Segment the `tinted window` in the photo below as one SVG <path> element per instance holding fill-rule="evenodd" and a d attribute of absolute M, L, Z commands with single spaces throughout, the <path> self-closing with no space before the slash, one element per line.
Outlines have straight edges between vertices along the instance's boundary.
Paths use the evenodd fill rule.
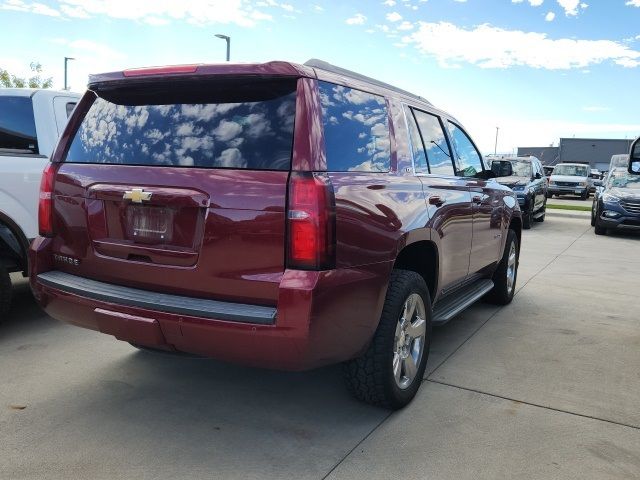
<path fill-rule="evenodd" d="M 31 97 L 18 97 L 0 96 L 0 153 L 38 153 L 38 148 L 34 116 Z"/>
<path fill-rule="evenodd" d="M 82 122 L 69 149 L 66 162 L 218 168 L 288 170 L 290 165 L 295 109 L 295 81 L 277 84 L 254 81 L 247 85 L 181 84 L 143 89 L 105 92 L 102 98 L 96 98 Z"/>
<path fill-rule="evenodd" d="M 415 119 L 411 110 L 409 109 L 406 115 L 410 138 L 410 142 L 413 156 L 414 166 L 416 173 L 429 173 L 426 155 L 420 134 Z"/>
<path fill-rule="evenodd" d="M 67 118 L 70 117 L 70 116 L 74 109 L 76 105 L 76 102 L 68 102 L 70 103 L 66 103 L 66 110 Z"/>
<path fill-rule="evenodd" d="M 390 168 L 390 146 L 387 109 L 384 97 L 379 96 L 327 82 L 318 82 L 323 113 L 324 134 L 328 171 L 354 171 L 387 172 Z"/>
<path fill-rule="evenodd" d="M 453 123 L 448 122 L 449 128 L 451 135 L 454 149 L 457 155 L 457 162 L 458 172 L 460 176 L 471 177 L 483 170 L 481 157 L 475 148 L 470 139 L 462 129 Z"/>
<path fill-rule="evenodd" d="M 426 152 L 431 174 L 448 175 L 455 175 L 449 148 L 443 129 L 442 125 L 438 117 L 418 110 L 413 110 L 414 114 L 418 124 Z"/>

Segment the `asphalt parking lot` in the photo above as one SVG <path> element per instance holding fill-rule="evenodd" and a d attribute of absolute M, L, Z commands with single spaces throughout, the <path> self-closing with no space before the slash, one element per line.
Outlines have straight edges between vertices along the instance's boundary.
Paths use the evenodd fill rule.
<path fill-rule="evenodd" d="M 16 303 L 9 321 L 0 328 L 0 479 L 47 478 L 92 478 L 101 479 L 162 478 L 419 479 L 573 478 L 577 479 L 640 478 L 640 322 L 637 299 L 640 274 L 640 236 L 595 236 L 586 215 L 583 219 L 550 212 L 545 222 L 524 233 L 517 294 L 511 306 L 500 308 L 480 303 L 435 331 L 425 383 L 412 405 L 394 414 L 353 401 L 343 386 L 337 366 L 306 373 L 285 373 L 244 368 L 203 359 L 141 352 L 111 337 L 55 322 L 40 312 L 23 281 L 16 289 Z"/>

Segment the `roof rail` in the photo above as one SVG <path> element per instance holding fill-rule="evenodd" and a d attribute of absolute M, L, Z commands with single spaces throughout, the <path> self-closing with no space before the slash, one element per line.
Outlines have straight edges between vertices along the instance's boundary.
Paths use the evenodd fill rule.
<path fill-rule="evenodd" d="M 420 96 L 378 80 L 372 78 L 331 64 L 325 61 L 317 59 L 309 59 L 304 65 L 340 75 L 370 83 L 375 85 L 395 92 L 431 105 L 431 102 Z"/>

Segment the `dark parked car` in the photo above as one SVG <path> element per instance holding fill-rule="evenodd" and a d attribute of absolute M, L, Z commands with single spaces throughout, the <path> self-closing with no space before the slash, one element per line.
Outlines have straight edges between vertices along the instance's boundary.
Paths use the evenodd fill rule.
<path fill-rule="evenodd" d="M 640 175 L 634 175 L 622 169 L 616 169 L 610 173 L 605 185 L 596 189 L 592 208 L 591 225 L 595 227 L 595 234 L 600 235 L 605 235 L 609 229 L 640 231 Z"/>
<path fill-rule="evenodd" d="M 523 217 L 523 229 L 530 229 L 534 221 L 543 222 L 546 214 L 547 188 L 547 180 L 544 174 L 541 162 L 535 157 L 530 157 L 503 157 L 499 159 L 491 159 L 491 167 L 497 177 L 498 182 L 512 189 L 516 193 Z M 503 176 L 502 167 L 505 161 L 511 163 L 511 175 Z"/>
<path fill-rule="evenodd" d="M 473 141 L 457 121 L 422 98 L 377 81 L 318 61 L 300 65 L 283 62 L 165 67 L 130 70 L 90 77 L 90 88 L 79 103 L 44 174 L 40 199 L 40 235 L 30 246 L 31 283 L 37 299 L 51 316 L 143 347 L 192 353 L 254 366 L 301 370 L 343 361 L 346 383 L 356 398 L 396 409 L 411 401 L 422 381 L 430 346 L 432 325 L 444 323 L 483 296 L 501 305 L 513 299 L 517 275 L 522 217 L 513 191 L 493 181 Z"/>

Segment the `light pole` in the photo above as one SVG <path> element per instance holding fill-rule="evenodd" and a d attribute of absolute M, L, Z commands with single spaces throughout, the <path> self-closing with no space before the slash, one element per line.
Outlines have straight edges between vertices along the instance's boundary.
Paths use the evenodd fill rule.
<path fill-rule="evenodd" d="M 497 155 L 497 147 L 498 139 L 499 127 L 496 127 L 496 136 L 495 140 L 494 155 Z"/>
<path fill-rule="evenodd" d="M 68 86 L 67 75 L 68 68 L 67 65 L 69 60 L 75 60 L 75 58 L 71 57 L 66 57 L 65 55 L 64 60 L 64 90 L 68 90 Z"/>
<path fill-rule="evenodd" d="M 222 39 L 226 41 L 226 61 L 229 62 L 230 60 L 230 40 L 231 40 L 229 36 L 221 34 L 215 34 L 215 37 Z"/>

